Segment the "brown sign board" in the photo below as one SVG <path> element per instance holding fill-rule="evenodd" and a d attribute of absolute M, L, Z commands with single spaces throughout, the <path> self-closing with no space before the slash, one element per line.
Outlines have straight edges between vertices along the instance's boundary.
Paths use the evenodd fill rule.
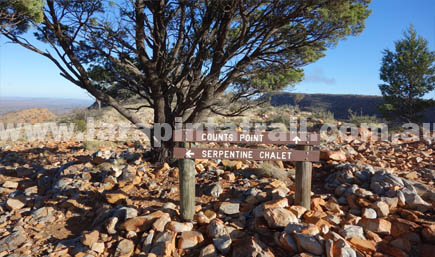
<path fill-rule="evenodd" d="M 218 159 L 241 160 L 259 160 L 263 161 L 270 160 L 295 161 L 305 161 L 314 162 L 319 161 L 320 155 L 319 151 L 286 150 L 260 149 L 238 148 L 231 149 L 229 148 L 214 149 L 208 148 L 182 148 L 176 147 L 173 154 L 175 158 L 190 159 Z"/>
<path fill-rule="evenodd" d="M 268 132 L 247 132 L 227 131 L 223 130 L 219 131 L 195 130 L 175 130 L 173 136 L 174 142 L 198 142 L 233 143 L 258 144 L 270 144 L 285 145 L 289 144 L 298 145 L 319 145 L 320 139 L 319 134 L 315 133 L 300 133 Z"/>

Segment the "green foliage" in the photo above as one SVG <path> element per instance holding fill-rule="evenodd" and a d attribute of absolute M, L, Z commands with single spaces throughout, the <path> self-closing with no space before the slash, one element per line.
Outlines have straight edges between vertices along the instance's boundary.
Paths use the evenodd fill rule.
<path fill-rule="evenodd" d="M 116 148 L 116 144 L 112 142 L 108 141 L 88 140 L 90 141 L 86 141 L 83 143 L 83 147 L 90 152 L 94 152 L 98 151 L 102 148 Z"/>
<path fill-rule="evenodd" d="M 422 37 L 417 35 L 416 31 L 411 24 L 409 29 L 404 33 L 404 39 L 395 42 L 395 51 L 384 50 L 384 55 L 382 61 L 382 66 L 380 72 L 380 78 L 386 83 L 379 86 L 385 100 L 386 104 L 380 106 L 379 109 L 385 117 L 392 120 L 397 119 L 408 121 L 419 121 L 422 117 L 422 112 L 431 106 L 433 102 L 421 98 L 426 94 L 435 88 L 435 51 L 430 51 L 428 47 L 428 42 Z"/>
<path fill-rule="evenodd" d="M 359 126 L 360 125 L 363 123 L 371 124 L 372 123 L 381 123 L 375 115 L 363 115 L 362 112 L 358 114 L 358 113 L 353 111 L 350 109 L 348 109 L 349 117 L 347 121 L 349 123 L 355 124 Z"/>
<path fill-rule="evenodd" d="M 335 121 L 334 114 L 330 111 L 320 107 L 312 107 L 311 110 L 312 114 L 315 119 L 319 119 L 323 121 L 324 122 L 331 122 Z"/>
<path fill-rule="evenodd" d="M 74 130 L 77 132 L 82 132 L 86 131 L 87 127 L 87 125 L 86 121 L 82 120 L 74 120 L 73 122 L 74 126 Z"/>
<path fill-rule="evenodd" d="M 21 33 L 26 31 L 29 27 L 29 23 L 33 22 L 37 24 L 42 23 L 44 16 L 43 12 L 44 0 L 0 0 L 0 27 L 7 28 L 13 28 L 15 33 Z"/>

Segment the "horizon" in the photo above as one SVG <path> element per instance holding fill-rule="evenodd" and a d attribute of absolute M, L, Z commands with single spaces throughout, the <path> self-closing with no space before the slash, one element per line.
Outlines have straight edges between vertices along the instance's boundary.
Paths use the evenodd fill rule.
<path fill-rule="evenodd" d="M 379 78 L 379 72 L 383 49 L 393 49 L 394 42 L 403 38 L 403 33 L 412 23 L 420 35 L 428 41 L 430 50 L 435 50 L 435 15 L 431 10 L 435 10 L 435 2 L 431 0 L 421 0 L 417 3 L 403 0 L 398 1 L 391 0 L 373 1 L 369 6 L 373 13 L 368 17 L 364 31 L 356 37 L 352 36 L 338 42 L 338 45 L 325 51 L 326 56 L 304 67 L 305 73 L 305 79 L 294 87 L 288 87 L 282 92 L 317 94 L 359 95 L 382 96 L 378 86 L 382 82 Z M 6 39 L 0 36 L 0 98 L 7 97 L 51 98 L 64 99 L 74 99 L 89 100 L 94 99 L 84 90 L 72 84 L 59 75 L 59 70 L 47 59 L 19 46 L 7 43 Z M 435 98 L 435 90 L 424 97 L 427 98 Z M 29 37 L 30 31 L 24 36 L 32 42 L 38 42 Z M 43 43 L 39 42 L 35 45 L 45 47 Z"/>

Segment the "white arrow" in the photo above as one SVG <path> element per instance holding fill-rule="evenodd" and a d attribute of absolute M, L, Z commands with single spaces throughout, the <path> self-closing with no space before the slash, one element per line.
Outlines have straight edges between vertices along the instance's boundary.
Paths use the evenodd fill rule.
<path fill-rule="evenodd" d="M 191 152 L 190 148 L 188 151 L 187 149 L 186 155 L 185 153 L 186 158 L 192 158 L 195 154 L 192 152 Z"/>
<path fill-rule="evenodd" d="M 300 140 L 301 142 L 301 140 L 297 135 L 294 139 L 293 137 L 293 140 L 297 145 Z"/>

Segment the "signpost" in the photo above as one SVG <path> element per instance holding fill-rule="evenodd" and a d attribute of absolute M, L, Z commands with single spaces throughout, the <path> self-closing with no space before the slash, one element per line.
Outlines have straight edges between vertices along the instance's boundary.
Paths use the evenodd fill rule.
<path fill-rule="evenodd" d="M 210 148 L 178 147 L 174 148 L 174 158 L 181 159 L 179 167 L 180 169 L 180 203 L 181 215 L 184 220 L 192 220 L 194 215 L 195 195 L 195 178 L 194 174 L 195 170 L 193 159 L 216 159 L 274 161 L 280 160 L 296 162 L 296 185 L 295 200 L 296 204 L 303 206 L 310 210 L 311 186 L 312 162 L 319 161 L 320 155 L 320 151 L 312 151 L 312 145 L 318 145 L 320 140 L 317 133 L 254 132 L 220 131 L 192 130 L 174 130 L 174 142 L 227 143 L 250 144 L 296 145 L 296 150 L 264 149 L 238 148 Z"/>

